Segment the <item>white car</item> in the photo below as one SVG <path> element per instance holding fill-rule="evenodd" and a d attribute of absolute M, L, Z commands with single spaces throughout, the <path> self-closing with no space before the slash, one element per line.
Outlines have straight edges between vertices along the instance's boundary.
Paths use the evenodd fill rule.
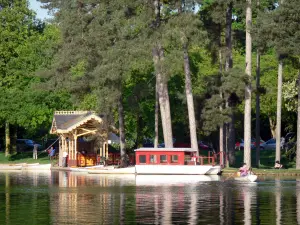
<path fill-rule="evenodd" d="M 260 145 L 260 149 L 263 150 L 276 150 L 276 139 L 273 138 L 261 144 Z"/>

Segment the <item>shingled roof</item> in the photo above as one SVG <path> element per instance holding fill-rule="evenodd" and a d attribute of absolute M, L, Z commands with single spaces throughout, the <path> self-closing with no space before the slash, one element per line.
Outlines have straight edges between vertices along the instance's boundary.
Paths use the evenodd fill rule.
<path fill-rule="evenodd" d="M 81 125 L 91 120 L 95 120 L 101 123 L 103 122 L 102 117 L 104 116 L 98 115 L 92 111 L 55 111 L 50 132 L 50 133 L 54 134 L 59 132 L 69 132 Z"/>

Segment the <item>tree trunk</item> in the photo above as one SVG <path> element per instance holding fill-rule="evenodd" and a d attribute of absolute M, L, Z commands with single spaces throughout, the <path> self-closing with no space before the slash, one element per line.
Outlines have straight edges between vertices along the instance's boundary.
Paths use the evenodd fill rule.
<path fill-rule="evenodd" d="M 269 116 L 270 130 L 272 137 L 272 138 L 276 138 L 276 124 L 274 120 Z"/>
<path fill-rule="evenodd" d="M 256 164 L 257 168 L 259 168 L 260 162 L 260 95 L 259 91 L 260 85 L 260 54 L 259 50 L 257 50 L 256 67 Z"/>
<path fill-rule="evenodd" d="M 5 124 L 5 155 L 6 157 L 10 155 L 11 142 L 10 135 L 10 125 L 7 121 Z"/>
<path fill-rule="evenodd" d="M 155 15 L 155 26 L 158 27 L 160 26 L 160 6 L 161 8 L 160 4 L 160 0 L 154 0 L 153 5 L 154 3 L 154 9 L 155 7 L 154 11 Z"/>
<path fill-rule="evenodd" d="M 222 124 L 219 128 L 219 142 L 220 160 L 220 165 L 223 166 L 224 166 L 224 134 L 224 124 Z M 222 73 L 222 57 L 221 44 L 221 40 L 219 43 L 219 71 L 221 75 Z M 222 103 L 219 107 L 222 114 L 223 108 Z M 223 94 L 224 93 L 220 92 L 220 98 L 223 99 Z"/>
<path fill-rule="evenodd" d="M 12 155 L 16 153 L 17 153 L 17 126 L 13 126 L 11 130 L 12 130 L 13 133 L 11 141 L 11 150 L 10 154 Z"/>
<path fill-rule="evenodd" d="M 119 125 L 120 143 L 120 151 L 121 163 L 121 167 L 125 167 L 126 165 L 125 157 L 126 153 L 125 148 L 125 135 L 124 118 L 124 111 L 123 107 L 122 96 L 120 96 L 119 99 L 118 109 L 119 119 Z"/>
<path fill-rule="evenodd" d="M 164 76 L 162 69 L 162 62 L 164 59 L 164 52 L 163 48 L 159 42 L 160 41 L 158 41 L 153 49 L 153 59 L 156 75 L 157 89 L 159 101 L 160 111 L 161 116 L 163 133 L 164 139 L 165 147 L 172 148 L 173 146 L 172 124 L 171 123 L 171 115 L 168 90 L 168 85 L 166 76 Z M 155 22 L 155 26 L 158 27 L 160 26 L 160 1 L 158 0 L 154 0 L 155 14 L 156 21 Z"/>
<path fill-rule="evenodd" d="M 229 159 L 228 161 L 229 155 L 229 123 L 226 123 L 225 122 L 223 130 L 224 128 L 225 144 L 225 150 L 226 156 L 225 161 L 225 165 L 228 169 L 229 165 Z M 228 98 L 230 97 L 227 97 L 225 101 L 225 106 L 228 111 L 229 111 L 229 105 Z"/>
<path fill-rule="evenodd" d="M 158 81 L 158 87 L 159 101 L 161 116 L 163 132 L 165 147 L 170 148 L 174 147 L 173 146 L 172 123 L 171 125 L 171 113 L 169 99 L 168 88 L 167 79 L 162 73 L 160 68 L 160 71 L 156 73 Z M 163 60 L 164 55 L 163 54 L 163 49 L 160 45 L 158 48 L 160 65 Z"/>
<path fill-rule="evenodd" d="M 220 153 L 220 165 L 223 166 L 224 166 L 224 126 L 220 126 L 219 131 L 219 137 Z"/>
<path fill-rule="evenodd" d="M 233 4 L 234 3 L 230 2 L 227 8 L 226 13 L 226 29 L 225 33 L 226 49 L 225 69 L 226 72 L 230 70 L 229 69 L 233 67 L 232 52 L 232 15 Z"/>
<path fill-rule="evenodd" d="M 228 155 L 229 165 L 234 165 L 235 163 L 235 127 L 234 125 L 235 121 L 234 112 L 232 112 L 231 116 L 230 114 L 231 120 L 231 121 L 228 125 L 228 134 L 227 132 L 228 138 Z"/>
<path fill-rule="evenodd" d="M 187 102 L 189 120 L 190 134 L 191 148 L 197 151 L 197 155 L 199 155 L 199 153 L 197 137 L 196 123 L 194 105 L 192 90 L 191 78 L 190 73 L 190 66 L 187 43 L 185 43 L 184 45 L 183 43 L 184 62 L 185 82 L 185 87 Z"/>
<path fill-rule="evenodd" d="M 159 101 L 158 84 L 158 80 L 156 75 L 156 79 L 155 98 L 155 132 L 154 147 L 157 148 L 158 146 L 158 140 L 159 136 L 158 132 L 159 126 Z M 154 0 L 155 13 L 156 21 L 156 26 L 158 27 L 160 23 L 160 1 L 158 0 Z M 153 50 L 153 56 L 154 64 L 159 62 L 159 58 L 158 54 L 156 50 Z"/>
<path fill-rule="evenodd" d="M 137 121 L 136 132 L 137 136 L 136 137 L 136 147 L 139 148 L 143 146 L 143 138 L 142 140 L 143 136 L 141 135 L 142 131 L 142 118 L 141 118 L 139 110 L 136 113 L 136 123 Z"/>
<path fill-rule="evenodd" d="M 297 114 L 298 112 L 297 117 L 297 133 L 296 150 L 296 169 L 300 169 L 300 69 L 298 72 L 298 101 Z"/>
<path fill-rule="evenodd" d="M 227 8 L 226 13 L 226 29 L 225 34 L 226 48 L 225 69 L 226 73 L 227 72 L 233 67 L 232 50 L 232 14 L 233 4 L 234 3 L 230 2 Z M 227 166 L 232 165 L 235 163 L 235 135 L 234 116 L 234 112 L 233 109 L 230 115 L 231 120 L 230 121 L 227 125 L 227 129 L 226 134 L 227 140 L 226 144 L 227 146 L 226 148 L 228 157 Z M 230 105 L 229 100 L 229 96 L 228 96 L 226 105 L 227 105 L 232 108 L 235 106 Z"/>
<path fill-rule="evenodd" d="M 281 115 L 282 97 L 282 74 L 283 64 L 283 60 L 281 56 L 279 56 L 278 69 L 278 77 L 277 96 L 277 108 L 276 127 L 276 152 L 275 161 L 280 161 L 280 148 L 281 130 Z"/>
<path fill-rule="evenodd" d="M 163 50 L 161 46 L 157 46 L 157 48 L 154 48 L 153 53 L 153 58 L 156 71 L 157 87 L 158 96 L 159 100 L 160 111 L 162 124 L 163 133 L 165 146 L 169 148 L 173 147 L 173 139 L 172 134 L 171 117 L 169 99 L 167 82 L 165 77 L 162 74 L 160 66 L 163 55 Z"/>
<path fill-rule="evenodd" d="M 245 104 L 244 125 L 244 163 L 246 163 L 248 167 L 251 167 L 251 90 L 251 73 L 252 63 L 251 59 L 252 55 L 252 40 L 251 35 L 252 17 L 251 0 L 247 0 L 246 17 L 246 67 L 245 72 L 248 77 L 247 84 L 246 82 L 245 89 Z"/>
<path fill-rule="evenodd" d="M 155 95 L 156 93 L 155 98 L 155 135 L 154 144 L 154 148 L 158 148 L 158 136 L 159 122 L 158 124 L 159 120 L 159 102 L 158 91 L 157 78 L 156 80 L 156 84 Z"/>

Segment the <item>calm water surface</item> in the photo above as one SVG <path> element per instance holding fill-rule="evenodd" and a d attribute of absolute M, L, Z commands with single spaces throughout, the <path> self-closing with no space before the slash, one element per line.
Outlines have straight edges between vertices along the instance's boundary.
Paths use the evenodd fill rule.
<path fill-rule="evenodd" d="M 88 225 L 93 224 L 290 224 L 300 224 L 300 180 L 295 177 L 260 177 L 257 183 L 245 183 L 232 180 L 227 178 L 215 176 L 210 177 L 202 176 L 154 176 L 116 175 L 99 175 L 71 172 L 53 171 L 55 172 L 10 172 L 0 173 L 0 224 L 31 224 L 84 224 Z"/>

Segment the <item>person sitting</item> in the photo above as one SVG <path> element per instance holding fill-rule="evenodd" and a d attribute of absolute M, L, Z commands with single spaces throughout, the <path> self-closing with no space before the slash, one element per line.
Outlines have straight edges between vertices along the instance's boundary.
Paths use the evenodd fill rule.
<path fill-rule="evenodd" d="M 280 169 L 284 166 L 281 164 L 279 164 L 281 163 L 277 160 L 275 163 L 274 168 L 276 169 Z"/>
<path fill-rule="evenodd" d="M 191 161 L 194 163 L 195 166 L 197 163 L 197 157 L 196 153 L 192 153 Z"/>
<path fill-rule="evenodd" d="M 248 167 L 247 166 L 245 162 L 242 167 L 239 169 L 240 175 L 240 176 L 244 177 L 242 176 L 247 176 L 249 171 Z"/>

